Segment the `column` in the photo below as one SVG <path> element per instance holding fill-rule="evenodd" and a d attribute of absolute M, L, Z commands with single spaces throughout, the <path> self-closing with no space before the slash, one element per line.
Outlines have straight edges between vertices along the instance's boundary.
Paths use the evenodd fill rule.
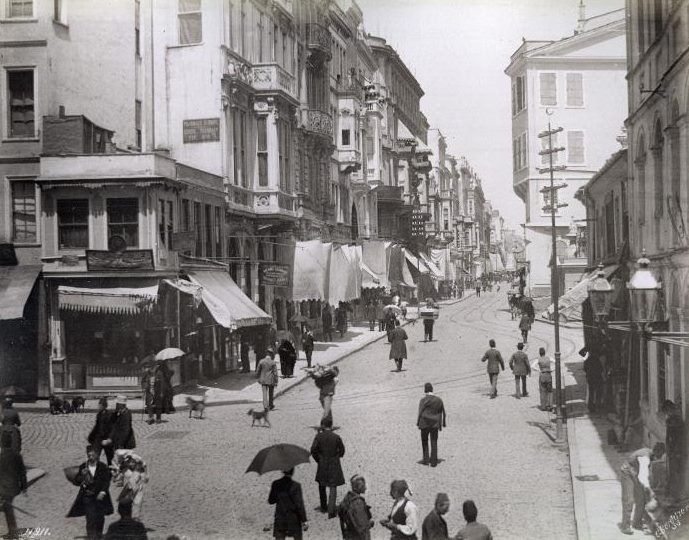
<path fill-rule="evenodd" d="M 267 115 L 266 121 L 268 164 L 267 170 L 268 172 L 268 185 L 271 191 L 276 191 L 280 188 L 279 151 L 279 144 L 277 122 L 279 117 L 277 109 L 273 106 L 268 109 L 269 111 Z M 277 199 L 274 204 L 277 205 Z"/>
<path fill-rule="evenodd" d="M 60 383 L 61 387 L 64 387 L 66 380 L 66 365 L 64 353 L 65 349 L 64 338 L 64 323 L 60 316 L 57 286 L 49 285 L 47 295 L 50 301 L 49 328 L 51 350 L 50 355 L 48 360 L 49 364 L 49 391 L 52 393 L 56 386 L 55 382 L 54 366 L 62 370 L 62 375 Z"/>

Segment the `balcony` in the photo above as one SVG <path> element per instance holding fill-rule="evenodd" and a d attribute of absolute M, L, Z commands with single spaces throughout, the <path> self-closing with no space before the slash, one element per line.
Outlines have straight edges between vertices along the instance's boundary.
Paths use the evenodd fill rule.
<path fill-rule="evenodd" d="M 302 110 L 301 122 L 303 127 L 307 130 L 318 135 L 332 139 L 333 135 L 333 122 L 330 115 L 322 111 L 311 109 Z"/>
<path fill-rule="evenodd" d="M 307 42 L 306 44 L 308 49 L 322 54 L 329 59 L 331 58 L 331 37 L 327 28 L 317 23 L 309 23 L 307 26 Z"/>
<path fill-rule="evenodd" d="M 226 199 L 230 209 L 251 210 L 251 203 L 253 195 L 251 190 L 235 185 L 226 185 L 226 193 L 227 191 Z"/>
<path fill-rule="evenodd" d="M 365 103 L 366 109 L 366 114 L 373 115 L 377 115 L 382 117 L 384 112 L 383 104 L 377 100 L 375 101 L 369 101 Z"/>
<path fill-rule="evenodd" d="M 253 194 L 253 207 L 256 214 L 263 215 L 282 215 L 288 217 L 296 217 L 296 205 L 297 197 L 292 195 L 287 194 L 281 191 L 261 191 Z"/>
<path fill-rule="evenodd" d="M 378 203 L 394 203 L 401 204 L 403 201 L 403 186 L 391 186 L 383 185 L 376 188 Z"/>
<path fill-rule="evenodd" d="M 359 151 L 355 149 L 338 149 L 337 156 L 340 172 L 345 173 L 353 172 L 359 170 L 361 167 L 361 155 Z"/>
<path fill-rule="evenodd" d="M 257 92 L 266 93 L 281 93 L 296 104 L 298 101 L 296 90 L 296 82 L 295 77 L 276 64 L 262 64 L 253 66 L 252 71 L 252 86 Z"/>

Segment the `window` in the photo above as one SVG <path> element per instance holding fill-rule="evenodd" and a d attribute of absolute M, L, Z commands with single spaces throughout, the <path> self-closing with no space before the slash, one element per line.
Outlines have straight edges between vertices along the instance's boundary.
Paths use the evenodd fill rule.
<path fill-rule="evenodd" d="M 526 108 L 525 89 L 525 76 L 520 76 L 515 78 L 512 87 L 512 110 L 513 116 L 521 111 Z"/>
<path fill-rule="evenodd" d="M 559 209 L 557 208 L 558 200 L 558 190 L 556 189 L 551 192 L 550 190 L 542 192 L 543 198 L 543 206 L 548 208 L 542 208 L 542 212 L 545 214 L 551 214 L 550 204 L 551 206 L 551 193 L 553 193 L 553 204 L 556 206 L 555 211 L 557 215 Z M 550 183 L 548 182 L 543 185 L 547 188 L 550 188 Z"/>
<path fill-rule="evenodd" d="M 12 199 L 12 238 L 15 243 L 33 243 L 37 242 L 36 216 L 36 189 L 33 181 L 11 181 Z"/>
<path fill-rule="evenodd" d="M 182 199 L 182 224 L 183 230 L 187 232 L 191 230 L 191 210 L 190 201 L 187 199 Z"/>
<path fill-rule="evenodd" d="M 348 129 L 342 129 L 341 132 L 342 146 L 349 146 L 351 142 L 350 139 L 350 130 Z"/>
<path fill-rule="evenodd" d="M 654 11 L 653 15 L 654 29 L 654 40 L 658 38 L 662 32 L 663 22 L 663 0 L 654 0 Z"/>
<path fill-rule="evenodd" d="M 604 205 L 605 233 L 605 249 L 606 251 L 604 255 L 608 256 L 610 255 L 614 255 L 616 247 L 616 236 L 615 231 L 614 210 L 612 198 Z"/>
<path fill-rule="evenodd" d="M 268 186 L 268 170 L 267 135 L 267 119 L 264 115 L 257 119 L 258 142 L 257 146 L 258 168 L 259 186 L 264 187 Z"/>
<path fill-rule="evenodd" d="M 211 205 L 205 205 L 205 228 L 204 226 L 206 251 L 205 255 L 208 257 L 213 257 L 212 249 L 213 251 L 213 235 L 212 214 L 212 210 Z"/>
<path fill-rule="evenodd" d="M 549 137 L 544 137 L 540 139 L 541 143 L 541 150 L 549 150 Z M 541 154 L 541 165 L 550 165 L 550 154 Z M 550 136 L 553 149 L 558 147 L 558 137 L 559 133 L 555 133 Z M 558 153 L 552 153 L 552 161 L 555 165 L 558 161 Z"/>
<path fill-rule="evenodd" d="M 265 62 L 264 53 L 264 42 L 263 44 L 264 36 L 264 25 L 263 20 L 264 16 L 262 12 L 259 12 L 257 22 L 257 32 L 258 46 L 257 57 L 259 62 Z"/>
<path fill-rule="evenodd" d="M 31 138 L 35 136 L 34 125 L 34 74 L 32 70 L 23 70 L 19 71 L 7 71 L 9 114 L 9 138 Z"/>
<path fill-rule="evenodd" d="M 202 23 L 201 0 L 178 0 L 179 43 L 182 45 L 191 44 L 202 43 Z"/>
<path fill-rule="evenodd" d="M 160 241 L 164 246 L 168 246 L 166 235 L 166 219 L 165 215 L 166 209 L 165 200 L 159 200 L 158 221 L 158 225 L 159 237 Z"/>
<path fill-rule="evenodd" d="M 540 73 L 540 101 L 542 106 L 553 106 L 557 105 L 557 98 L 556 73 Z"/>
<path fill-rule="evenodd" d="M 577 164 L 583 164 L 585 160 L 584 135 L 584 131 L 567 131 L 567 155 L 568 163 Z"/>
<path fill-rule="evenodd" d="M 88 199 L 58 199 L 57 204 L 58 230 L 58 237 L 59 249 L 86 248 L 89 246 L 89 229 L 88 225 L 89 211 L 89 203 Z"/>
<path fill-rule="evenodd" d="M 278 120 L 277 125 L 279 149 L 279 167 L 280 189 L 286 193 L 291 193 L 291 181 L 290 160 L 291 146 L 290 141 L 291 135 L 289 125 L 288 123 L 282 120 Z"/>
<path fill-rule="evenodd" d="M 583 90 L 583 75 L 580 73 L 566 73 L 566 91 L 567 107 L 581 107 L 584 105 Z"/>
<path fill-rule="evenodd" d="M 108 238 L 115 236 L 120 236 L 124 238 L 127 247 L 138 247 L 139 243 L 138 236 L 138 225 L 139 203 L 138 198 L 110 198 L 106 200 L 107 216 Z"/>
<path fill-rule="evenodd" d="M 640 54 L 644 52 L 645 48 L 645 23 L 644 2 L 640 0 L 637 4 L 637 21 L 638 43 L 638 48 Z"/>
<path fill-rule="evenodd" d="M 137 56 L 141 56 L 140 43 L 140 1 L 136 0 L 135 5 L 135 53 Z M 57 2 L 60 0 L 56 0 L 56 4 Z"/>
<path fill-rule="evenodd" d="M 667 346 L 661 343 L 656 343 L 657 373 L 657 402 L 660 407 L 667 398 L 666 391 L 666 358 L 667 356 L 665 351 Z"/>
<path fill-rule="evenodd" d="M 140 151 L 142 148 L 142 102 L 139 100 L 135 100 L 135 121 L 136 141 L 137 147 Z"/>
<path fill-rule="evenodd" d="M 526 133 L 523 133 L 520 138 L 520 169 L 527 167 L 528 163 L 527 154 L 527 137 Z"/>
<path fill-rule="evenodd" d="M 54 0 L 53 7 L 54 11 L 53 18 L 54 22 L 57 22 L 65 25 L 67 21 L 66 16 L 66 12 L 64 2 L 63 0 Z"/>
<path fill-rule="evenodd" d="M 246 112 L 240 109 L 235 109 L 233 117 L 233 150 L 234 172 L 234 183 L 243 187 L 247 187 L 246 150 Z"/>
<path fill-rule="evenodd" d="M 29 18 L 33 17 L 33 0 L 6 0 L 7 13 L 6 14 L 7 18 Z"/>
<path fill-rule="evenodd" d="M 246 45 L 245 41 L 246 37 L 246 19 L 245 0 L 240 0 L 240 21 L 239 38 L 240 54 L 245 55 Z"/>
<path fill-rule="evenodd" d="M 196 235 L 195 256 L 200 257 L 203 255 L 203 244 L 202 225 L 201 204 L 195 201 L 194 206 L 194 226 Z"/>
<path fill-rule="evenodd" d="M 214 207 L 214 211 L 215 215 L 214 224 L 215 251 L 215 257 L 222 257 L 222 221 L 223 223 L 222 214 L 222 209 L 219 207 Z"/>

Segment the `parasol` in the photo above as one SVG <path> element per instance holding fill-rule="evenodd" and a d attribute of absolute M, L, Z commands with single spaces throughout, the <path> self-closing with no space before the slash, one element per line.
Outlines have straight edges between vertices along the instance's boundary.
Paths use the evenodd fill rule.
<path fill-rule="evenodd" d="M 64 468 L 63 471 L 68 481 L 77 486 L 80 486 L 80 482 L 77 481 L 77 477 L 80 471 L 80 466 L 79 465 L 75 466 L 72 466 Z"/>
<path fill-rule="evenodd" d="M 284 340 L 286 340 L 293 344 L 295 343 L 295 337 L 293 333 L 289 331 L 285 330 L 281 330 L 277 332 L 276 337 L 277 341 L 280 343 Z"/>
<path fill-rule="evenodd" d="M 156 361 L 160 361 L 172 359 L 180 357 L 185 355 L 186 353 L 180 349 L 176 348 L 165 348 L 156 354 L 155 359 Z"/>
<path fill-rule="evenodd" d="M 383 311 L 386 312 L 390 311 L 394 313 L 396 315 L 400 315 L 402 312 L 400 307 L 394 304 L 389 304 L 383 308 Z"/>
<path fill-rule="evenodd" d="M 256 472 L 260 475 L 270 471 L 286 471 L 302 463 L 308 463 L 310 459 L 310 451 L 296 445 L 284 443 L 280 443 L 263 449 L 258 452 L 245 472 Z"/>

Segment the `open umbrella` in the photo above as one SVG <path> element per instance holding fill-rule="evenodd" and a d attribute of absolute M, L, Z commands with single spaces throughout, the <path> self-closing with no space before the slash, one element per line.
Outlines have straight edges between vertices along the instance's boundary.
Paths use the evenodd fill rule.
<path fill-rule="evenodd" d="M 394 304 L 386 305 L 383 309 L 384 312 L 392 311 L 396 316 L 401 314 L 402 312 L 400 307 Z"/>
<path fill-rule="evenodd" d="M 283 471 L 291 469 L 297 465 L 303 463 L 308 463 L 310 459 L 310 451 L 296 445 L 284 443 L 280 443 L 263 449 L 258 452 L 245 472 L 256 472 L 260 475 L 270 471 Z"/>
<path fill-rule="evenodd" d="M 306 322 L 309 320 L 304 315 L 298 314 L 294 314 L 290 320 L 291 322 L 298 323 Z"/>
<path fill-rule="evenodd" d="M 11 385 L 6 387 L 0 388 L 0 395 L 8 397 L 24 396 L 28 395 L 28 392 L 22 388 L 14 385 Z"/>
<path fill-rule="evenodd" d="M 167 360 L 177 358 L 185 355 L 186 353 L 180 349 L 176 348 L 165 348 L 156 354 L 155 359 L 157 361 Z"/>

